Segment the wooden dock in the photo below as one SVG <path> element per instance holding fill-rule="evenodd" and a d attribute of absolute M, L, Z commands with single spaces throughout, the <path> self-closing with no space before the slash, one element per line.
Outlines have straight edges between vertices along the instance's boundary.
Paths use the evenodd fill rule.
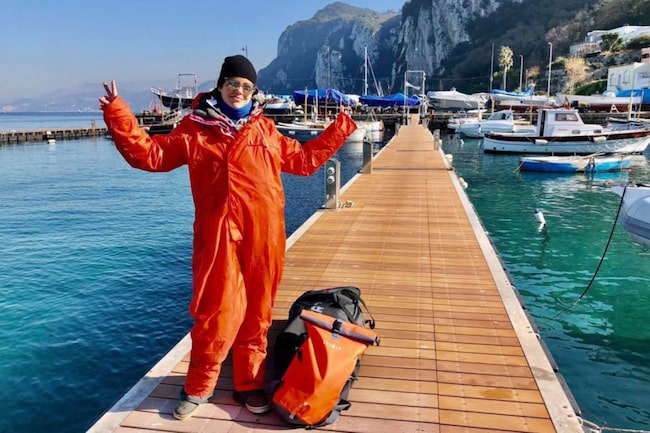
<path fill-rule="evenodd" d="M 421 124 L 404 125 L 364 172 L 355 176 L 342 190 L 339 210 L 319 210 L 289 238 L 285 273 L 274 310 L 274 332 L 285 322 L 290 304 L 306 290 L 348 285 L 359 287 L 376 321 L 382 345 L 368 348 L 359 375 L 350 395 L 352 406 L 326 431 L 369 433 L 412 433 L 583 432 L 583 426 L 569 395 L 538 337 L 537 333 L 463 189 L 431 133 Z M 232 400 L 231 367 L 226 363 L 211 402 L 200 407 L 193 419 L 177 421 L 171 416 L 187 371 L 190 342 L 188 335 L 90 428 L 90 433 L 181 432 L 264 432 L 292 430 L 273 413 L 253 416 Z"/>
<path fill-rule="evenodd" d="M 92 137 L 102 137 L 108 134 L 107 127 L 102 127 L 92 126 L 88 127 L 71 128 L 59 129 L 22 130 L 12 131 L 0 131 L 0 145 L 18 144 L 32 142 L 49 142 L 52 140 L 65 140 L 78 139 Z"/>

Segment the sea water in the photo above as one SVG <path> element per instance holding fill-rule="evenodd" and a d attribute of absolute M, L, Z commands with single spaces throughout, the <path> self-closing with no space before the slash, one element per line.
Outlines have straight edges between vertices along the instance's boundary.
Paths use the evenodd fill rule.
<path fill-rule="evenodd" d="M 453 164 L 457 172 L 468 184 L 466 191 L 482 222 L 523 299 L 552 355 L 576 400 L 584 418 L 601 426 L 650 430 L 650 301 L 650 252 L 632 241 L 616 221 L 621 198 L 610 190 L 610 185 L 622 183 L 650 183 L 650 153 L 634 156 L 631 169 L 624 172 L 585 174 L 524 173 L 518 170 L 520 155 L 483 154 L 480 141 L 446 135 L 443 144 L 444 151 L 453 155 Z M 542 213 L 546 224 L 542 227 L 535 216 L 536 209 Z"/>
<path fill-rule="evenodd" d="M 190 261 L 193 211 L 186 168 L 167 173 L 148 173 L 129 168 L 107 138 L 0 146 L 0 388 L 0 432 L 78 432 L 86 430 L 188 332 L 191 322 L 187 310 L 190 294 Z M 518 156 L 482 154 L 479 141 L 442 136 L 444 152 L 453 154 L 455 170 L 468 184 L 467 192 L 571 390 L 586 420 L 618 428 L 649 429 L 650 413 L 647 395 L 650 377 L 650 252 L 633 243 L 614 222 L 619 200 L 607 186 L 616 181 L 650 181 L 649 155 L 637 156 L 630 172 L 591 176 L 518 173 Z M 284 176 L 288 235 L 324 203 L 324 174 L 321 170 L 311 177 Z M 102 122 L 100 113 L 0 115 L 0 130 L 80 127 Z M 352 177 L 361 165 L 362 144 L 349 142 L 336 154 L 341 163 L 343 183 Z M 543 212 L 547 226 L 540 228 L 534 215 L 535 208 Z"/>
<path fill-rule="evenodd" d="M 187 310 L 191 292 L 191 256 L 193 209 L 186 167 L 167 173 L 149 173 L 129 167 L 108 138 L 97 138 L 0 146 L 0 364 L 0 432 L 84 432 L 188 332 L 192 322 Z M 286 195 L 287 234 L 291 233 L 325 203 L 325 176 L 323 168 L 310 177 L 283 175 Z M 100 113 L 46 114 L 0 114 L 0 130 L 51 129 L 104 124 Z M 363 142 L 347 142 L 335 156 L 341 163 L 341 180 L 346 183 L 362 166 Z M 375 153 L 383 144 L 382 137 L 376 136 Z"/>

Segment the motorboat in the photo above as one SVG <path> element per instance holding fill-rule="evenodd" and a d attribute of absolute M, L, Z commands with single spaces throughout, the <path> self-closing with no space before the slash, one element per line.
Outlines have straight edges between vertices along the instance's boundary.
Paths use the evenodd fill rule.
<path fill-rule="evenodd" d="M 581 110 L 585 110 L 603 112 L 622 112 L 629 111 L 631 107 L 635 107 L 639 106 L 641 102 L 641 98 L 637 96 L 632 97 L 628 96 L 617 96 L 612 92 L 606 92 L 602 94 L 584 95 L 578 95 L 566 94 L 558 95 L 558 99 L 562 100 L 572 107 Z"/>
<path fill-rule="evenodd" d="M 454 87 L 450 90 L 428 91 L 426 95 L 430 105 L 436 110 L 455 111 L 484 108 L 488 98 L 485 93 L 467 94 L 457 91 Z"/>
<path fill-rule="evenodd" d="M 596 154 L 594 155 L 554 156 L 533 156 L 520 158 L 519 171 L 551 172 L 558 173 L 577 173 L 582 172 L 589 173 L 609 171 L 619 171 L 630 168 L 632 158 L 628 155 L 604 155 Z"/>
<path fill-rule="evenodd" d="M 198 84 L 196 74 L 182 74 L 178 74 L 178 83 L 176 88 L 172 91 L 165 90 L 152 86 L 151 91 L 163 106 L 172 110 L 177 109 L 190 109 L 194 98 L 198 93 Z M 185 81 L 189 76 L 189 83 Z"/>
<path fill-rule="evenodd" d="M 492 89 L 490 93 L 490 102 L 493 108 L 500 110 L 508 109 L 519 112 L 532 111 L 542 108 L 553 108 L 559 105 L 554 97 L 545 95 L 536 95 L 534 92 L 534 86 L 530 85 L 523 91 L 507 91 L 496 89 Z"/>
<path fill-rule="evenodd" d="M 292 123 L 278 122 L 276 126 L 280 133 L 286 136 L 297 139 L 297 140 L 302 142 L 310 140 L 316 138 L 326 129 L 321 126 L 310 125 L 297 123 Z"/>
<path fill-rule="evenodd" d="M 297 139 L 299 141 L 304 142 L 316 138 L 323 132 L 331 122 L 313 121 L 302 122 L 297 120 L 293 122 L 277 122 L 276 127 L 283 135 Z M 346 141 L 357 141 L 362 142 L 366 136 L 366 129 L 362 127 L 358 127 L 348 138 Z"/>
<path fill-rule="evenodd" d="M 640 118 L 636 117 L 620 118 L 612 117 L 608 117 L 606 126 L 612 129 L 618 129 L 622 130 L 637 129 L 650 128 L 650 119 Z"/>
<path fill-rule="evenodd" d="M 514 110 L 500 110 L 491 114 L 486 119 L 471 121 L 466 121 L 458 125 L 456 132 L 464 136 L 472 138 L 482 138 L 487 132 L 512 132 L 533 134 L 537 131 L 536 127 L 525 120 L 516 118 Z"/>
<path fill-rule="evenodd" d="M 611 188 L 613 192 L 622 197 L 623 202 L 619 217 L 620 224 L 629 235 L 632 240 L 650 249 L 650 185 L 628 185 L 626 186 L 616 186 Z"/>
<path fill-rule="evenodd" d="M 454 115 L 448 118 L 447 127 L 451 132 L 456 132 L 459 126 L 464 123 L 480 121 L 483 117 L 483 114 L 487 111 L 484 109 L 475 109 L 473 110 L 461 111 Z"/>
<path fill-rule="evenodd" d="M 288 98 L 276 97 L 272 97 L 265 101 L 263 105 L 265 115 L 302 115 L 303 111 L 301 107 L 296 105 L 292 98 Z"/>
<path fill-rule="evenodd" d="M 537 128 L 539 132 L 534 134 L 524 133 L 500 133 L 494 132 L 486 133 L 483 139 L 482 146 L 485 153 L 526 153 L 556 155 L 589 155 L 597 153 L 608 154 L 614 153 L 623 154 L 640 154 L 644 152 L 650 143 L 650 129 L 643 128 L 639 129 L 617 130 L 609 129 L 597 124 L 585 124 L 576 109 L 556 108 L 558 109 L 543 109 L 539 111 L 537 121 Z"/>

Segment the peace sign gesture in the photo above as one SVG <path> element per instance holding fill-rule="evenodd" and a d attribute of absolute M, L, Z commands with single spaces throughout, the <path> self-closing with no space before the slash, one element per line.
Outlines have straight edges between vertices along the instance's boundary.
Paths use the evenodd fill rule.
<path fill-rule="evenodd" d="M 111 80 L 111 84 L 109 88 L 108 83 L 104 82 L 103 85 L 106 92 L 106 96 L 103 96 L 99 98 L 100 105 L 100 109 L 103 109 L 114 100 L 115 100 L 118 95 L 118 93 L 116 85 L 115 80 Z"/>

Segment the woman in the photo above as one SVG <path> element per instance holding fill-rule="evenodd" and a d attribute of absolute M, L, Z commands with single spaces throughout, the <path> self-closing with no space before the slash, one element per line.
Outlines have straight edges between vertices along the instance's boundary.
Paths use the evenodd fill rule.
<path fill-rule="evenodd" d="M 234 399 L 256 415 L 268 411 L 269 403 L 264 388 L 267 333 L 272 321 L 272 307 L 283 270 L 285 246 L 284 199 L 281 172 L 299 175 L 311 175 L 334 154 L 357 127 L 344 111 L 318 138 L 303 144 L 280 134 L 271 120 L 263 116 L 261 104 L 253 100 L 257 75 L 254 67 L 243 55 L 225 57 L 216 87 L 211 92 L 199 94 L 193 102 L 193 109 L 170 134 L 151 137 L 141 128 L 124 100 L 120 98 L 114 81 L 103 84 L 107 94 L 99 99 L 104 118 L 118 150 L 131 166 L 148 171 L 165 172 L 187 164 L 195 209 L 192 267 L 193 295 L 189 308 L 193 318 L 191 359 L 184 387 L 173 415 L 179 419 L 187 419 L 212 396 L 223 362 L 232 346 Z"/>

